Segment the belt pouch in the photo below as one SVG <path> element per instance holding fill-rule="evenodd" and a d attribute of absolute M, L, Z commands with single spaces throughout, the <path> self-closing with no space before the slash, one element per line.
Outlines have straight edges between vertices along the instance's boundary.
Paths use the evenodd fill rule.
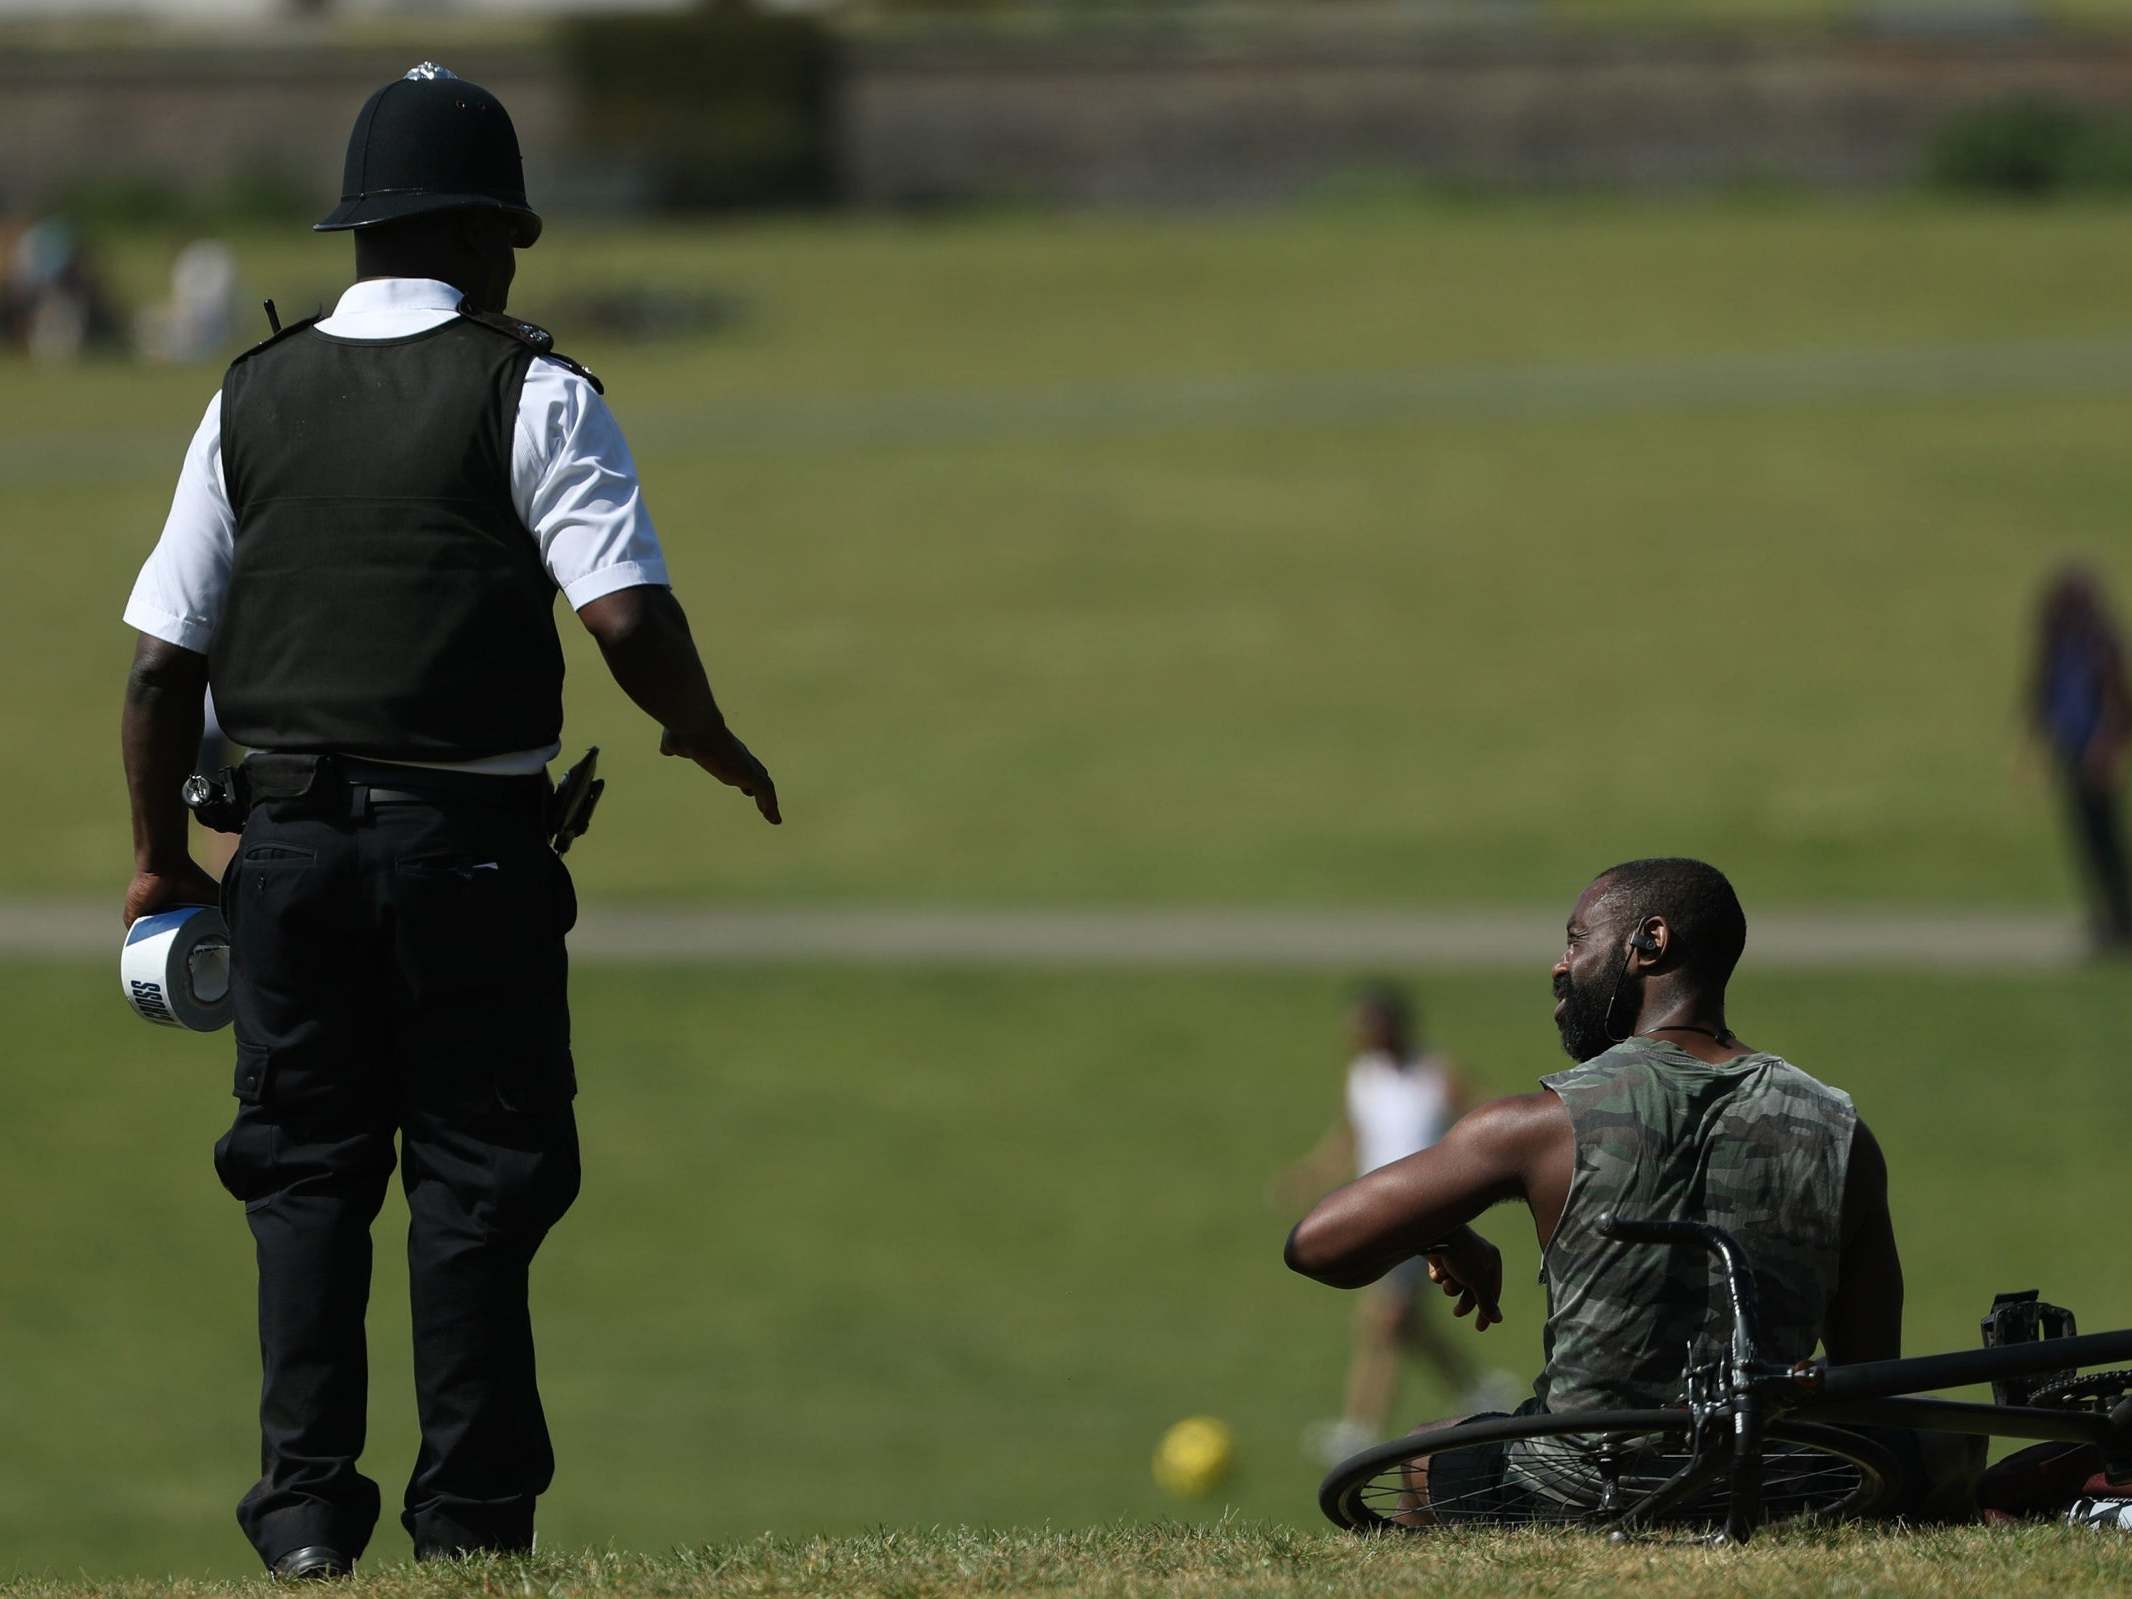
<path fill-rule="evenodd" d="M 251 804 L 290 803 L 303 814 L 333 814 L 338 808 L 339 788 L 329 756 L 266 753 L 249 756 L 243 768 L 249 784 Z"/>

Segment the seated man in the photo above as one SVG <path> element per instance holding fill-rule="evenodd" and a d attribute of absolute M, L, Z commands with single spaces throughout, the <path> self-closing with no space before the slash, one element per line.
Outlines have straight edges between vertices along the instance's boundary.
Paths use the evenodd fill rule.
<path fill-rule="evenodd" d="M 1725 1019 L 1725 987 L 1745 945 L 1745 914 L 1724 875 L 1698 860 L 1651 858 L 1602 872 L 1577 899 L 1553 978 L 1556 1024 L 1575 1067 L 1542 1079 L 1542 1091 L 1495 1100 L 1465 1116 L 1440 1142 L 1330 1193 L 1292 1230 L 1285 1253 L 1291 1268 L 1336 1287 L 1362 1287 L 1416 1255 L 1480 1330 L 1500 1320 L 1501 1254 L 1469 1225 L 1488 1206 L 1515 1198 L 1528 1205 L 1543 1253 L 1546 1363 L 1522 1412 L 1661 1407 L 1676 1401 L 1689 1343 L 1725 1325 L 1717 1266 L 1703 1253 L 1615 1243 L 1599 1237 L 1602 1215 L 1709 1221 L 1735 1234 L 1752 1258 L 1760 1296 L 1760 1352 L 1770 1361 L 1801 1361 L 1820 1343 L 1838 1363 L 1898 1357 L 1904 1286 L 1887 1200 L 1887 1173 L 1880 1148 L 1846 1094 L 1734 1036 Z M 1546 1462 L 1537 1451 L 1523 1474 L 1544 1492 Z M 1426 1503 L 1426 1461 L 1415 1462 L 1408 1483 Z"/>

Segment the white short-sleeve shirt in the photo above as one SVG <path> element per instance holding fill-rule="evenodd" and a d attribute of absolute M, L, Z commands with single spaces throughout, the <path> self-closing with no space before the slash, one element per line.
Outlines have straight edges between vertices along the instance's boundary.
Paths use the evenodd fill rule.
<path fill-rule="evenodd" d="M 1371 1052 L 1356 1057 L 1350 1065 L 1346 1087 L 1346 1109 L 1354 1135 L 1357 1175 L 1364 1175 L 1436 1143 L 1449 1128 L 1453 1101 L 1449 1071 L 1442 1058 L 1426 1054 L 1403 1064 L 1384 1052 Z"/>
<path fill-rule="evenodd" d="M 573 609 L 627 587 L 670 584 L 663 552 L 643 499 L 633 458 L 609 407 L 589 381 L 554 359 L 534 359 L 521 389 L 510 464 L 510 492 L 518 517 L 538 544 L 545 566 Z M 124 612 L 124 621 L 139 631 L 197 653 L 206 654 L 224 610 L 233 558 L 235 519 L 227 494 L 221 451 L 221 395 L 215 394 L 188 446 L 170 512 L 159 540 L 141 569 Z M 317 330 L 344 339 L 398 339 L 436 327 L 455 316 L 464 295 L 448 284 L 430 279 L 381 278 L 353 284 Z M 508 775 L 540 771 L 560 750 L 560 744 L 460 764 L 450 768 Z"/>

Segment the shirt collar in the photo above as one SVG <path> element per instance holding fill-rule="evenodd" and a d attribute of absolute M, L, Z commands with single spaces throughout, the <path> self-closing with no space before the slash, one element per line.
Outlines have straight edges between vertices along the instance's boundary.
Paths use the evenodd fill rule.
<path fill-rule="evenodd" d="M 461 291 L 447 283 L 435 279 L 387 277 L 359 281 L 345 291 L 335 306 L 334 316 L 362 315 L 398 311 L 455 311 L 465 297 Z"/>

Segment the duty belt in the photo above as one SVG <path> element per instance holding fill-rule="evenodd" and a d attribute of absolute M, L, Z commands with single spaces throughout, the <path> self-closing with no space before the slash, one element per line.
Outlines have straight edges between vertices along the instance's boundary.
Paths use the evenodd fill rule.
<path fill-rule="evenodd" d="M 254 753 L 240 767 L 224 769 L 213 777 L 194 775 L 184 786 L 184 800 L 205 826 L 224 832 L 239 832 L 253 807 L 274 803 L 291 814 L 341 820 L 363 820 L 377 807 L 413 804 L 436 806 L 475 805 L 516 813 L 545 826 L 551 791 L 546 775 L 488 776 L 378 763 L 342 755 Z"/>

